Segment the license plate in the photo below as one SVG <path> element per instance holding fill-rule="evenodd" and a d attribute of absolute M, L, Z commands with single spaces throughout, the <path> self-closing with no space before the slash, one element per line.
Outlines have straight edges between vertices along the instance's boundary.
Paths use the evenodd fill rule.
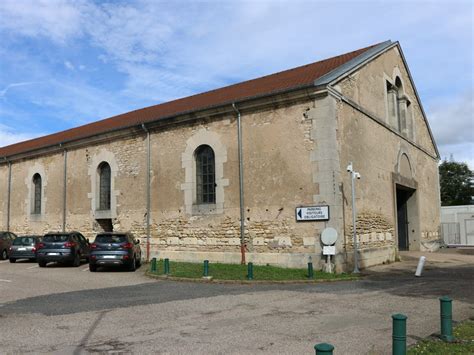
<path fill-rule="evenodd" d="M 19 248 L 16 250 L 21 251 L 26 251 L 26 248 Z"/>
<path fill-rule="evenodd" d="M 48 255 L 60 255 L 60 253 L 48 253 Z"/>
<path fill-rule="evenodd" d="M 103 257 L 103 258 L 108 259 L 113 259 L 116 257 L 112 255 L 106 255 L 104 256 Z"/>

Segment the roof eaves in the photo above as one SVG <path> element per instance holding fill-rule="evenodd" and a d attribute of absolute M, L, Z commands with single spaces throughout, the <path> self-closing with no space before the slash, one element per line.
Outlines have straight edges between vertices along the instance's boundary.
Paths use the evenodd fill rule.
<path fill-rule="evenodd" d="M 26 153 L 32 153 L 36 156 L 35 152 L 42 152 L 47 149 L 54 147 L 65 147 L 69 144 L 89 138 L 97 136 L 101 136 L 115 132 L 129 130 L 135 127 L 142 127 L 142 125 L 152 125 L 158 122 L 164 122 L 172 120 L 182 116 L 190 115 L 209 110 L 218 109 L 224 107 L 229 106 L 229 111 L 233 111 L 231 107 L 232 104 L 242 104 L 250 101 L 263 99 L 274 96 L 312 88 L 317 89 L 322 89 L 325 87 L 320 85 L 317 86 L 313 83 L 294 86 L 279 90 L 275 90 L 261 94 L 246 97 L 235 100 L 229 100 L 216 104 L 179 112 L 166 116 L 158 117 L 154 119 L 139 122 L 131 124 L 127 124 L 95 133 L 64 140 L 59 143 L 48 144 L 21 152 L 10 155 L 5 155 L 0 157 L 4 162 L 8 162 L 18 156 L 22 157 Z"/>
<path fill-rule="evenodd" d="M 394 44 L 390 39 L 373 47 L 362 53 L 358 56 L 339 66 L 328 73 L 315 80 L 314 83 L 315 86 L 326 85 L 348 72 L 360 65 L 373 56 L 383 51 Z"/>

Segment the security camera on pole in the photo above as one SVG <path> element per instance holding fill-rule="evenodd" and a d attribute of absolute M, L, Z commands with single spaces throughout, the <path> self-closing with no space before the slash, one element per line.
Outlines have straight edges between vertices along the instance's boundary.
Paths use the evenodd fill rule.
<path fill-rule="evenodd" d="M 355 195 L 355 185 L 354 180 L 356 179 L 360 179 L 361 177 L 359 173 L 354 171 L 352 162 L 351 161 L 347 167 L 347 171 L 351 174 L 352 196 L 352 206 L 353 228 L 353 232 L 354 254 L 354 268 L 353 273 L 360 273 L 358 266 L 358 247 L 356 231 L 356 218 Z"/>

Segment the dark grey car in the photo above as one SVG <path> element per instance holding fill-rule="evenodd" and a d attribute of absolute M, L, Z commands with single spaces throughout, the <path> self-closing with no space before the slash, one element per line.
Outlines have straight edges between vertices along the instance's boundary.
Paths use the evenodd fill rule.
<path fill-rule="evenodd" d="M 15 233 L 4 231 L 0 231 L 0 259 L 3 260 L 7 259 L 9 255 L 9 250 L 12 243 L 16 237 Z"/>
<path fill-rule="evenodd" d="M 91 245 L 91 251 L 89 261 L 89 268 L 91 272 L 95 272 L 99 266 L 125 266 L 131 271 L 135 271 L 141 264 L 141 249 L 139 244 L 139 240 L 135 239 L 131 233 L 121 233 L 115 232 L 113 233 L 101 233 L 96 236 L 95 240 Z"/>
<path fill-rule="evenodd" d="M 20 236 L 14 239 L 12 244 L 9 250 L 9 259 L 11 263 L 15 263 L 19 259 L 29 259 L 33 261 L 36 260 L 36 244 L 41 242 L 42 236 L 29 235 L 27 236 Z"/>
<path fill-rule="evenodd" d="M 75 267 L 80 266 L 81 260 L 84 259 L 88 260 L 89 256 L 90 245 L 87 239 L 79 232 L 58 232 L 56 233 L 49 233 L 44 236 L 42 242 L 37 244 L 37 260 L 40 267 L 45 267 L 48 262 L 68 263 Z"/>

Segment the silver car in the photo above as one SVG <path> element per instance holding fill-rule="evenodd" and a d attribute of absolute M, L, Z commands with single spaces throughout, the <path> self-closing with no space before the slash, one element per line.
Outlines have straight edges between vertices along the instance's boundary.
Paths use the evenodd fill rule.
<path fill-rule="evenodd" d="M 12 244 L 9 249 L 9 259 L 11 263 L 15 263 L 17 259 L 29 259 L 33 261 L 36 260 L 36 244 L 42 241 L 42 236 L 32 235 L 25 236 L 20 236 L 14 239 Z"/>

